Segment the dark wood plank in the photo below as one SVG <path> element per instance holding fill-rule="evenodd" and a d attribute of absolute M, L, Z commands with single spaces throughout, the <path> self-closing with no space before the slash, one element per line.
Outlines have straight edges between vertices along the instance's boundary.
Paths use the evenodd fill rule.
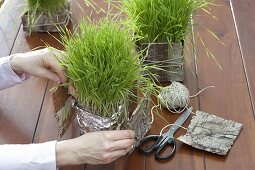
<path fill-rule="evenodd" d="M 31 130 L 33 130 L 34 135 L 30 142 L 39 143 L 54 140 L 60 140 L 67 139 L 75 137 L 79 135 L 79 131 L 76 124 L 72 125 L 66 135 L 61 139 L 58 138 L 57 131 L 57 124 L 54 116 L 53 107 L 53 102 L 51 96 L 49 92 L 53 86 L 53 82 L 49 82 L 48 86 L 46 86 L 48 81 L 46 80 L 40 80 L 44 82 L 42 85 L 45 90 L 40 94 L 41 102 L 38 108 L 36 119 L 30 119 L 34 126 Z M 45 46 L 45 43 L 49 44 L 49 45 L 62 50 L 62 45 L 53 37 L 59 38 L 59 35 L 55 33 L 50 35 L 47 33 L 34 33 L 28 36 L 28 34 L 21 29 L 18 37 L 16 41 L 15 48 L 12 50 L 15 52 L 19 52 L 24 48 L 24 44 L 27 44 L 27 49 L 33 49 L 39 47 Z M 84 170 L 84 165 L 73 167 L 67 167 L 63 170 L 70 170 L 68 169 L 77 170 Z M 28 88 L 34 89 L 34 87 L 27 83 L 26 86 Z M 33 99 L 31 99 L 26 102 L 33 101 Z M 39 118 L 38 125 L 37 122 L 37 118 Z M 39 92 L 38 88 L 35 93 Z"/>
<path fill-rule="evenodd" d="M 22 84 L 9 89 L 4 90 L 0 92 L 1 96 L 0 102 L 1 114 L 1 129 L 0 127 L 1 135 L 1 143 L 30 143 L 33 141 L 33 137 L 36 126 L 37 121 L 40 111 L 46 89 L 47 80 L 43 79 L 35 78 L 31 78 L 31 79 Z M 41 40 L 40 36 L 44 37 L 45 34 L 41 34 L 37 36 L 28 37 L 26 32 L 24 34 L 23 30 L 18 27 L 19 31 L 16 41 L 13 39 L 14 46 L 9 49 L 5 46 L 2 46 L 7 52 L 1 51 L 1 55 L 4 54 L 9 55 L 8 51 L 12 49 L 12 53 L 16 53 L 29 51 L 39 46 L 44 45 L 43 41 L 47 43 L 47 37 Z M 1 32 L 7 36 L 8 35 L 10 39 L 4 39 L 3 41 L 7 43 L 12 40 L 11 39 L 13 31 L 5 24 L 1 24 L 1 25 L 5 32 Z M 22 15 L 17 16 L 13 16 L 12 10 L 17 8 L 18 6 L 20 10 L 20 3 L 15 3 L 17 4 L 12 5 L 13 9 L 4 14 L 8 16 L 15 17 L 16 20 L 18 18 Z M 10 22 L 8 26 L 13 26 Z M 12 0 L 11 4 L 15 2 Z M 17 21 L 17 23 L 21 23 Z M 15 20 L 11 21 L 14 22 Z M 12 27 L 15 28 L 15 26 Z"/>
<path fill-rule="evenodd" d="M 254 169 L 255 161 L 255 147 L 253 143 L 255 136 L 255 126 L 252 111 L 251 101 L 249 96 L 249 92 L 247 88 L 247 84 L 241 58 L 240 51 L 232 17 L 229 0 L 216 0 L 216 3 L 221 5 L 213 8 L 212 15 L 215 15 L 218 19 L 218 21 L 214 21 L 210 18 L 206 17 L 198 17 L 197 20 L 215 33 L 226 45 L 224 46 L 216 40 L 214 41 L 205 29 L 197 29 L 206 44 L 213 52 L 218 61 L 224 70 L 219 69 L 212 59 L 208 58 L 202 50 L 203 46 L 198 46 L 199 60 L 199 68 L 198 73 L 199 87 L 201 88 L 210 85 L 215 85 L 215 88 L 200 95 L 200 100 L 201 110 L 207 112 L 212 113 L 221 117 L 243 123 L 244 127 L 238 139 L 227 156 L 219 156 L 214 154 L 206 153 L 205 158 L 206 168 L 207 170 L 220 169 L 224 169 L 228 170 L 233 169 Z"/>
<path fill-rule="evenodd" d="M 71 10 L 73 11 L 72 16 L 72 20 L 75 25 L 82 19 L 87 19 L 87 17 L 93 21 L 96 21 L 105 16 L 105 14 L 103 11 L 99 12 L 99 8 L 104 9 L 102 10 L 107 10 L 107 6 L 108 8 L 106 1 L 98 0 L 96 0 L 90 1 L 94 3 L 95 9 L 89 6 L 86 5 L 84 1 L 85 0 L 73 0 L 71 4 Z M 96 9 L 98 12 L 95 11 L 95 10 Z"/>
<path fill-rule="evenodd" d="M 72 2 L 71 10 L 74 11 L 72 17 L 73 24 L 76 25 L 79 21 L 79 20 L 85 16 L 89 16 L 90 19 L 96 21 L 105 16 L 105 14 L 104 12 L 96 13 L 94 9 L 85 5 L 85 3 L 81 0 L 76 0 L 78 1 Z M 129 159 L 130 156 L 126 156 L 110 164 L 102 165 L 86 165 L 86 170 L 108 170 L 106 169 L 113 170 L 121 170 L 130 167 L 133 169 L 134 166 L 129 166 L 135 164 L 137 165 L 138 161 L 140 163 L 139 159 Z M 96 6 L 99 7 L 105 10 L 106 11 L 108 7 L 107 3 L 105 1 L 99 0 L 95 0 L 94 3 L 98 5 Z M 115 10 L 111 12 L 115 12 L 117 10 Z M 132 153 L 135 154 L 136 154 L 136 152 Z"/>
<path fill-rule="evenodd" d="M 40 111 L 39 120 L 37 126 L 35 130 L 35 134 L 33 139 L 33 143 L 39 143 L 54 140 L 61 140 L 73 138 L 79 136 L 80 134 L 77 124 L 73 124 L 69 129 L 66 134 L 61 139 L 58 137 L 57 124 L 56 120 L 54 116 L 52 94 L 48 91 L 55 86 L 53 82 L 49 82 L 45 95 L 45 97 Z M 31 49 L 42 46 L 45 46 L 45 43 L 55 48 L 63 50 L 63 49 L 62 45 L 54 38 L 59 38 L 59 34 L 55 33 L 47 34 L 49 33 L 34 33 L 32 34 L 28 37 L 27 33 L 26 33 L 21 30 L 21 34 L 23 35 L 30 46 Z M 82 166 L 71 166 L 60 169 L 67 170 L 82 170 L 84 169 L 84 165 L 80 165 Z"/>
<path fill-rule="evenodd" d="M 0 102 L 1 114 L 1 129 L 0 127 L 1 135 L 1 143 L 30 143 L 33 141 L 33 137 L 36 126 L 37 121 L 40 111 L 46 89 L 47 80 L 43 79 L 36 78 L 32 78 L 24 83 L 9 89 L 4 90 L 0 92 L 1 96 Z M 39 36 L 44 37 L 43 34 L 36 36 L 28 37 L 26 32 L 25 34 L 21 28 L 18 35 L 12 50 L 12 54 L 17 53 L 29 51 L 39 46 L 44 45 L 44 42 L 47 42 L 47 36 L 43 39 Z"/>
<path fill-rule="evenodd" d="M 0 91 L 0 97 L 1 95 L 0 102 L 0 144 L 13 143 L 31 143 L 32 141 L 34 130 L 35 130 L 36 122 L 42 102 L 43 96 L 45 89 L 45 80 L 40 79 L 36 78 L 33 78 L 22 84 L 12 88 Z"/>
<path fill-rule="evenodd" d="M 22 84 L 9 89 L 4 90 L 0 92 L 1 97 L 0 100 L 0 106 L 1 110 L 0 114 L 1 116 L 0 131 L 1 131 L 0 135 L 1 143 L 31 143 L 36 125 L 36 122 L 39 114 L 43 99 L 43 96 L 45 92 L 46 84 L 46 80 L 42 79 L 35 78 L 31 78 L 31 79 Z M 12 53 L 14 53 L 30 51 L 35 46 L 31 46 L 27 41 L 22 31 L 17 35 L 17 40 L 13 47 Z"/>
<path fill-rule="evenodd" d="M 21 18 L 22 12 L 23 14 L 25 0 L 5 0 L 4 4 L 3 5 L 0 9 L 0 56 L 1 57 L 9 55 L 12 49 L 21 24 Z"/>
<path fill-rule="evenodd" d="M 109 164 L 95 165 L 86 165 L 85 170 L 89 169 L 90 170 L 102 170 L 100 169 L 105 170 L 125 170 L 129 167 L 131 166 L 128 163 L 129 155 L 127 155 Z M 141 166 L 136 164 L 135 166 Z M 137 168 L 133 166 L 132 166 L 132 168 Z"/>
<path fill-rule="evenodd" d="M 54 108 L 52 94 L 50 93 L 50 89 L 56 85 L 52 82 L 49 82 L 46 92 L 44 101 L 37 128 L 36 129 L 35 137 L 33 141 L 35 143 L 39 143 L 54 140 L 59 140 L 57 141 L 73 138 L 81 135 L 77 123 L 73 123 L 69 128 L 65 135 L 61 138 L 58 136 L 58 132 L 56 119 L 54 115 Z M 73 166 L 62 168 L 60 169 L 63 170 L 82 170 L 84 169 L 84 165 L 80 165 L 82 166 Z"/>
<path fill-rule="evenodd" d="M 174 158 L 164 163 L 155 161 L 152 155 L 148 156 L 146 163 L 143 155 L 136 151 L 131 155 L 128 161 L 123 158 L 110 165 L 105 165 L 93 166 L 89 165 L 85 168 L 97 170 L 102 169 L 202 169 L 215 169 L 219 168 L 230 169 L 254 169 L 254 154 L 255 149 L 252 143 L 255 133 L 254 120 L 252 116 L 252 108 L 244 72 L 237 39 L 235 33 L 228 0 L 222 1 L 218 0 L 217 3 L 222 5 L 222 7 L 213 7 L 213 14 L 219 18 L 218 22 L 205 18 L 199 18 L 197 19 L 211 29 L 225 42 L 226 46 L 222 46 L 218 41 L 213 41 L 206 31 L 202 29 L 198 29 L 201 35 L 210 48 L 214 51 L 215 55 L 223 68 L 222 72 L 213 61 L 204 55 L 203 51 L 199 51 L 199 87 L 202 88 L 209 85 L 215 85 L 216 88 L 205 92 L 200 95 L 199 100 L 201 106 L 201 110 L 217 114 L 219 116 L 241 122 L 245 125 L 243 131 L 229 154 L 225 157 L 215 155 L 206 153 L 204 158 L 204 152 L 196 150 L 178 142 L 177 152 Z M 39 112 L 41 113 L 36 132 L 33 142 L 41 142 L 58 139 L 55 119 L 53 115 L 53 108 L 51 96 L 48 91 L 52 86 L 51 82 L 47 88 L 44 101 L 43 98 L 47 81 L 35 78 L 21 85 L 0 92 L 1 97 L 0 102 L 0 134 L 1 143 L 28 143 L 32 141 L 33 136 L 33 132 Z M 47 42 L 56 47 L 61 48 L 59 44 L 46 34 L 35 34 L 28 39 L 21 30 L 13 49 L 13 53 L 27 51 L 38 46 L 43 45 L 43 41 Z M 195 71 L 193 60 L 185 61 L 191 65 L 186 64 L 185 79 L 185 83 L 193 95 L 197 91 L 196 79 L 189 70 Z M 159 117 L 155 115 L 155 121 L 150 133 L 159 133 L 160 129 L 167 124 Z M 72 124 L 67 133 L 62 139 L 73 137 L 79 135 L 76 124 Z M 164 110 L 163 116 L 171 123 L 179 117 Z M 199 108 L 198 98 L 194 98 L 191 104 L 195 109 Z M 83 169 L 83 166 L 77 167 L 68 167 L 63 169 Z M 83 16 L 74 16 L 75 23 Z M 183 134 L 185 130 L 180 130 L 175 136 Z M 245 51 L 246 46 L 241 43 L 243 51 Z M 78 7 L 74 5 L 72 8 L 78 11 Z M 42 111 L 39 110 L 43 100 L 43 104 Z M 203 49 L 200 45 L 198 49 Z M 252 55 L 243 55 L 247 57 Z M 19 114 L 17 112 L 27 114 Z M 186 122 L 185 126 L 189 125 Z"/>
<path fill-rule="evenodd" d="M 1 114 L 3 123 L 1 125 L 1 132 L 3 131 L 5 133 L 1 133 L 1 139 L 3 139 L 3 143 L 30 143 L 31 141 L 36 142 L 45 142 L 45 141 L 58 139 L 57 135 L 57 131 L 55 119 L 53 115 L 53 108 L 51 96 L 48 92 L 52 86 L 50 82 L 45 94 L 45 90 L 47 82 L 46 80 L 40 80 L 35 78 L 28 81 L 24 84 L 13 88 L 16 90 L 10 89 L 1 92 L 1 104 L 7 107 L 2 107 Z M 53 38 L 45 33 L 32 34 L 30 37 L 20 29 L 17 39 L 12 51 L 13 53 L 22 52 L 28 51 L 39 46 L 44 46 L 44 41 L 53 46 L 57 48 L 61 48 L 61 45 Z M 79 132 L 76 123 L 70 127 L 68 132 L 62 139 L 72 138 L 79 135 Z M 27 114 L 18 117 L 14 115 L 19 108 L 22 108 L 22 106 L 28 106 L 23 109 Z M 34 95 L 23 97 L 23 93 L 30 91 L 38 95 Z M 84 166 L 79 166 L 75 167 L 66 167 L 62 169 L 84 169 Z M 74 18 L 79 18 L 79 10 L 76 10 L 78 17 L 74 14 Z M 39 118 L 38 127 L 36 127 L 38 115 L 40 119 Z M 13 118 L 10 120 L 8 120 L 6 115 L 8 111 L 8 117 Z M 118 169 L 120 164 L 113 164 Z M 24 130 L 27 133 L 21 133 L 20 129 Z M 95 17 L 101 17 L 102 13 L 98 15 L 95 15 Z M 34 138 L 33 139 L 34 130 L 36 129 Z M 8 49 L 5 45 L 4 50 Z M 16 127 L 18 124 L 22 124 L 20 126 Z M 6 130 L 6 129 L 10 128 L 10 131 Z M 15 100 L 15 107 L 13 107 L 14 103 Z M 4 40 L 6 43 L 7 41 L 5 38 Z M 16 97 L 18 93 L 20 96 Z M 44 93 L 46 98 L 44 100 Z M 44 105 L 41 105 L 43 101 Z M 41 106 L 43 107 L 41 111 Z M 7 51 L 9 52 L 9 48 Z M 7 33 L 3 34 L 6 35 Z M 32 105 L 33 107 L 29 106 Z M 12 124 L 10 123 L 15 122 Z"/>
<path fill-rule="evenodd" d="M 204 169 L 204 155 L 203 151 L 199 151 L 192 148 L 176 140 L 177 144 L 176 154 L 170 159 L 164 162 L 161 162 L 154 160 L 154 155 L 149 155 L 146 160 L 146 168 L 144 169 L 151 170 L 159 169 L 166 170 L 170 169 L 179 170 L 183 170 L 181 169 L 190 170 L 200 170 Z M 185 51 L 185 79 L 183 84 L 186 85 L 192 95 L 197 93 L 197 83 L 195 66 L 196 64 L 192 50 L 187 50 L 188 46 L 187 44 Z M 158 134 L 163 127 L 167 125 L 167 123 L 161 117 L 156 115 L 155 120 L 150 131 L 150 134 Z M 181 115 L 171 113 L 164 108 L 161 113 L 160 112 L 161 116 L 165 118 L 169 123 L 174 123 L 175 121 Z M 198 97 L 191 99 L 190 106 L 193 106 L 193 110 L 197 110 L 199 106 Z M 185 130 L 181 129 L 175 134 L 176 138 L 181 135 L 186 134 Z M 184 127 L 187 127 L 189 123 L 191 116 L 184 125 Z"/>
<path fill-rule="evenodd" d="M 154 169 L 163 168 L 169 169 L 169 165 L 167 164 L 162 164 L 158 167 L 159 163 L 152 159 L 152 158 L 145 160 L 145 156 L 136 150 L 129 156 L 127 167 L 124 165 L 122 169 L 138 169 L 136 170 L 145 169 Z M 194 72 L 194 62 L 192 58 L 188 59 L 187 57 L 186 64 L 186 70 L 189 70 L 188 74 L 185 75 L 187 80 L 185 83 L 193 94 L 197 91 L 196 81 L 196 77 L 191 74 L 190 69 Z M 203 169 L 203 153 L 199 151 L 198 152 L 191 150 L 190 149 L 187 153 L 184 148 L 183 150 L 182 148 L 182 152 L 184 151 L 186 155 L 193 155 L 193 158 L 189 159 L 189 163 L 193 164 L 192 165 L 191 169 Z M 103 169 L 116 169 L 115 165 L 119 163 L 119 160 L 114 163 L 109 165 L 99 165 L 95 166 L 87 165 L 86 170 Z M 162 122 L 162 118 L 161 120 L 158 116 L 155 122 L 159 122 L 159 126 L 157 123 L 152 128 L 151 133 L 158 133 L 162 127 L 166 125 L 166 122 Z M 187 163 L 188 162 L 185 156 L 180 156 L 177 160 L 175 165 L 171 161 L 172 166 L 170 167 L 176 167 L 176 164 L 183 164 Z M 170 122 L 171 122 L 177 118 L 177 115 L 170 116 L 171 117 L 170 119 L 168 114 L 170 113 L 165 113 L 165 115 L 169 121 Z M 198 107 L 197 100 L 197 99 L 192 100 L 192 105 L 196 108 Z M 101 17 L 100 14 L 99 16 L 93 17 L 91 18 L 98 19 L 97 17 Z M 188 55 L 193 56 L 192 54 L 188 54 Z M 105 6 L 101 4 L 100 5 L 102 6 L 106 7 Z M 183 153 L 180 153 L 180 155 L 183 155 Z M 186 161 L 181 161 L 182 159 Z M 179 135 L 181 134 L 177 134 L 177 136 Z M 182 145 L 182 147 L 186 147 L 184 146 Z"/>
<path fill-rule="evenodd" d="M 107 165 L 87 165 L 85 169 L 88 170 L 108 170 L 106 169 L 112 170 L 116 169 L 117 170 L 122 170 L 126 169 L 133 170 L 140 170 L 145 168 L 145 164 L 144 163 L 145 159 L 143 155 L 137 151 L 136 150 L 130 155 L 125 157 L 115 161 L 115 162 L 112 163 Z M 84 14 L 91 17 L 90 18 L 91 20 L 95 20 L 96 21 L 105 16 L 105 15 L 103 12 L 97 13 L 91 8 L 87 7 L 84 3 L 80 3 L 80 5 L 74 5 L 73 10 L 75 11 L 79 11 L 81 12 L 72 17 L 74 22 L 74 23 L 78 22 L 79 18 L 81 18 Z M 106 3 L 101 0 L 95 0 L 94 2 L 101 8 L 105 10 L 107 10 L 108 7 Z M 111 12 L 117 12 L 117 10 L 115 9 Z M 116 0 L 115 4 L 117 2 Z"/>
<path fill-rule="evenodd" d="M 51 140 L 61 140 L 73 138 L 79 136 L 80 134 L 77 122 L 74 122 L 70 127 L 64 136 L 61 138 L 58 137 L 57 124 L 56 120 L 54 116 L 53 100 L 52 99 L 51 93 L 49 92 L 52 87 L 54 87 L 54 83 L 50 82 L 46 91 L 45 97 L 41 112 L 40 113 L 40 118 L 38 122 L 38 125 L 36 129 L 34 141 L 35 143 L 48 141 Z M 73 25 L 77 25 L 80 19 L 86 15 L 89 16 L 92 10 L 91 8 L 86 7 L 86 6 L 83 1 L 84 0 L 79 0 L 75 1 L 72 1 L 71 5 L 72 17 L 72 21 Z M 27 40 L 28 42 L 34 46 L 39 46 L 43 45 L 43 42 L 47 42 L 50 46 L 60 49 L 63 49 L 62 45 L 55 40 L 52 36 L 48 35 L 45 33 L 40 33 L 36 34 L 32 34 Z M 80 165 L 82 166 L 76 166 L 64 167 L 60 169 L 67 170 L 79 170 L 84 169 L 84 165 Z M 102 16 L 102 14 L 94 14 L 90 17 L 97 19 L 97 18 Z M 114 167 L 119 165 L 116 164 L 111 164 L 111 165 L 106 165 L 101 168 L 105 169 L 107 166 L 111 167 L 114 166 Z M 100 168 L 96 166 L 95 166 L 91 166 L 91 168 Z M 55 37 L 59 38 L 57 34 L 54 34 Z M 87 169 L 89 168 L 89 164 L 86 168 Z"/>
<path fill-rule="evenodd" d="M 146 161 L 145 163 L 146 159 L 146 156 L 140 152 L 136 149 L 135 149 L 129 157 L 128 161 L 127 170 L 141 170 L 145 169 Z"/>
<path fill-rule="evenodd" d="M 237 33 L 239 37 L 239 41 L 240 45 L 242 59 L 244 63 L 244 66 L 247 72 L 246 74 L 249 85 L 250 95 L 252 102 L 254 118 L 255 118 L 255 114 L 254 110 L 255 92 L 254 88 L 255 86 L 255 57 L 254 59 L 255 50 L 254 45 L 255 27 L 254 23 L 255 17 L 253 14 L 253 11 L 255 7 L 255 1 L 251 0 L 244 0 L 240 1 L 236 0 L 230 0 L 230 1 L 232 5 L 232 10 L 236 24 Z"/>
<path fill-rule="evenodd" d="M 164 162 L 156 161 L 153 154 L 149 155 L 146 160 L 146 169 L 150 170 L 159 169 L 165 170 L 172 169 L 180 170 L 183 169 L 193 169 L 200 170 L 204 169 L 203 162 L 203 152 L 193 149 L 178 141 L 176 141 L 177 143 L 176 154 L 170 159 Z M 155 116 L 155 122 L 150 132 L 150 133 L 154 134 L 158 134 L 160 131 L 167 123 L 157 116 L 156 118 Z M 179 115 L 175 114 L 175 115 L 166 111 L 164 111 L 163 116 L 169 123 L 173 123 L 176 119 L 178 119 Z M 185 130 L 181 129 L 175 134 L 175 138 L 185 133 Z M 188 125 L 189 121 L 187 121 L 184 125 L 186 128 Z"/>

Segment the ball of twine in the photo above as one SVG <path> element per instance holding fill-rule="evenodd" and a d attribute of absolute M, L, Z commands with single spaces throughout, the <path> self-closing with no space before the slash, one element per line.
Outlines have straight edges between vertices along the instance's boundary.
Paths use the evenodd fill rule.
<path fill-rule="evenodd" d="M 188 106 L 188 105 L 190 101 L 190 93 L 188 89 L 182 84 L 178 82 L 172 82 L 170 86 L 164 87 L 162 89 L 158 96 L 160 103 L 169 110 L 174 113 L 178 113 L 182 112 L 185 107 Z"/>

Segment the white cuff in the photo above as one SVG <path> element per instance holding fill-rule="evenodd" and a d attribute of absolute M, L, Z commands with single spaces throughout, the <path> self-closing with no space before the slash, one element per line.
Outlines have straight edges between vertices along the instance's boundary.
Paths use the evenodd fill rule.
<path fill-rule="evenodd" d="M 55 151 L 56 147 L 56 142 L 58 141 L 50 141 L 52 142 L 48 142 L 40 144 L 27 144 L 29 145 L 22 144 L 24 145 L 12 144 L 0 145 L 0 169 L 3 170 L 56 170 L 56 155 Z"/>
<path fill-rule="evenodd" d="M 0 89 L 4 89 L 15 85 L 20 83 L 25 80 L 29 79 L 30 77 L 29 75 L 25 73 L 23 74 L 19 77 L 12 69 L 10 65 L 10 59 L 14 56 L 10 56 L 6 57 L 0 58 Z"/>

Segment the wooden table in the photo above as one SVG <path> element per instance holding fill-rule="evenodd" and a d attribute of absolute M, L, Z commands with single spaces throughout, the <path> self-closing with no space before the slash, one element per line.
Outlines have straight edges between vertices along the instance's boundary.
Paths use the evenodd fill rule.
<path fill-rule="evenodd" d="M 173 158 L 165 162 L 161 162 L 155 161 L 153 155 L 145 156 L 135 150 L 131 156 L 123 158 L 109 165 L 66 167 L 61 169 L 69 170 L 80 169 L 93 170 L 110 170 L 117 169 L 140 170 L 144 169 L 149 170 L 213 170 L 217 169 L 232 170 L 253 170 L 255 166 L 255 147 L 254 143 L 255 137 L 254 109 L 255 91 L 255 47 L 255 17 L 253 10 L 255 7 L 255 1 L 251 0 L 216 0 L 215 3 L 219 6 L 213 6 L 211 14 L 218 18 L 215 20 L 209 16 L 197 16 L 195 19 L 199 24 L 204 25 L 216 34 L 225 45 L 223 45 L 201 27 L 195 27 L 195 40 L 198 50 L 198 60 L 195 61 L 192 53 L 185 55 L 185 80 L 184 84 L 190 89 L 191 94 L 195 94 L 198 90 L 213 84 L 215 88 L 206 91 L 190 101 L 195 110 L 200 110 L 208 112 L 227 119 L 231 119 L 243 123 L 244 127 L 240 135 L 231 150 L 227 156 L 220 156 L 195 149 L 177 141 L 177 152 Z M 60 140 L 74 137 L 79 135 L 77 125 L 73 124 L 68 130 L 67 134 L 62 139 L 58 139 L 56 123 L 53 113 L 53 106 L 51 96 L 49 92 L 53 85 L 52 83 L 45 79 L 33 78 L 24 83 L 0 92 L 0 143 L 34 143 L 43 142 L 56 139 Z M 5 0 L 10 3 L 4 7 L 10 6 L 12 10 L 3 13 L 0 9 L 0 57 L 20 52 L 25 52 L 42 45 L 46 42 L 55 47 L 61 49 L 61 45 L 49 35 L 45 33 L 32 34 L 29 38 L 23 31 L 19 17 L 22 12 L 22 8 L 18 4 L 25 2 L 21 0 Z M 79 18 L 85 15 L 90 15 L 90 10 L 82 2 L 82 0 L 72 1 L 72 16 L 74 24 L 78 23 Z M 214 60 L 206 55 L 200 42 L 199 41 L 197 31 L 208 48 L 212 50 L 217 60 L 223 69 L 221 71 Z M 156 115 L 155 121 L 149 133 L 158 133 L 167 123 Z M 169 113 L 165 110 L 163 115 L 170 124 L 177 119 L 179 115 Z M 183 130 L 178 130 L 176 137 L 186 132 Z M 100 14 L 91 16 L 96 19 L 101 16 Z M 101 3 L 102 7 L 106 8 L 105 4 Z M 187 128 L 188 121 L 184 124 Z"/>

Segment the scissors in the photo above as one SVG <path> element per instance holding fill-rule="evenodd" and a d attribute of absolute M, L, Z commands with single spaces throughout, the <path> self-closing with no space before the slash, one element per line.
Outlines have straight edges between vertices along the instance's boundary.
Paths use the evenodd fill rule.
<path fill-rule="evenodd" d="M 185 111 L 174 123 L 168 131 L 168 132 L 165 133 L 160 135 L 149 135 L 143 138 L 140 143 L 139 148 L 138 146 L 139 151 L 143 152 L 145 154 L 151 153 L 155 151 L 155 159 L 161 161 L 167 160 L 169 158 L 175 154 L 176 148 L 176 143 L 174 138 L 174 134 L 180 127 L 188 118 L 193 108 L 191 107 Z M 171 149 L 168 154 L 164 155 L 162 155 L 162 152 L 168 147 L 172 147 L 172 151 Z M 151 142 L 155 142 L 147 148 L 145 147 L 146 143 L 148 144 Z"/>

